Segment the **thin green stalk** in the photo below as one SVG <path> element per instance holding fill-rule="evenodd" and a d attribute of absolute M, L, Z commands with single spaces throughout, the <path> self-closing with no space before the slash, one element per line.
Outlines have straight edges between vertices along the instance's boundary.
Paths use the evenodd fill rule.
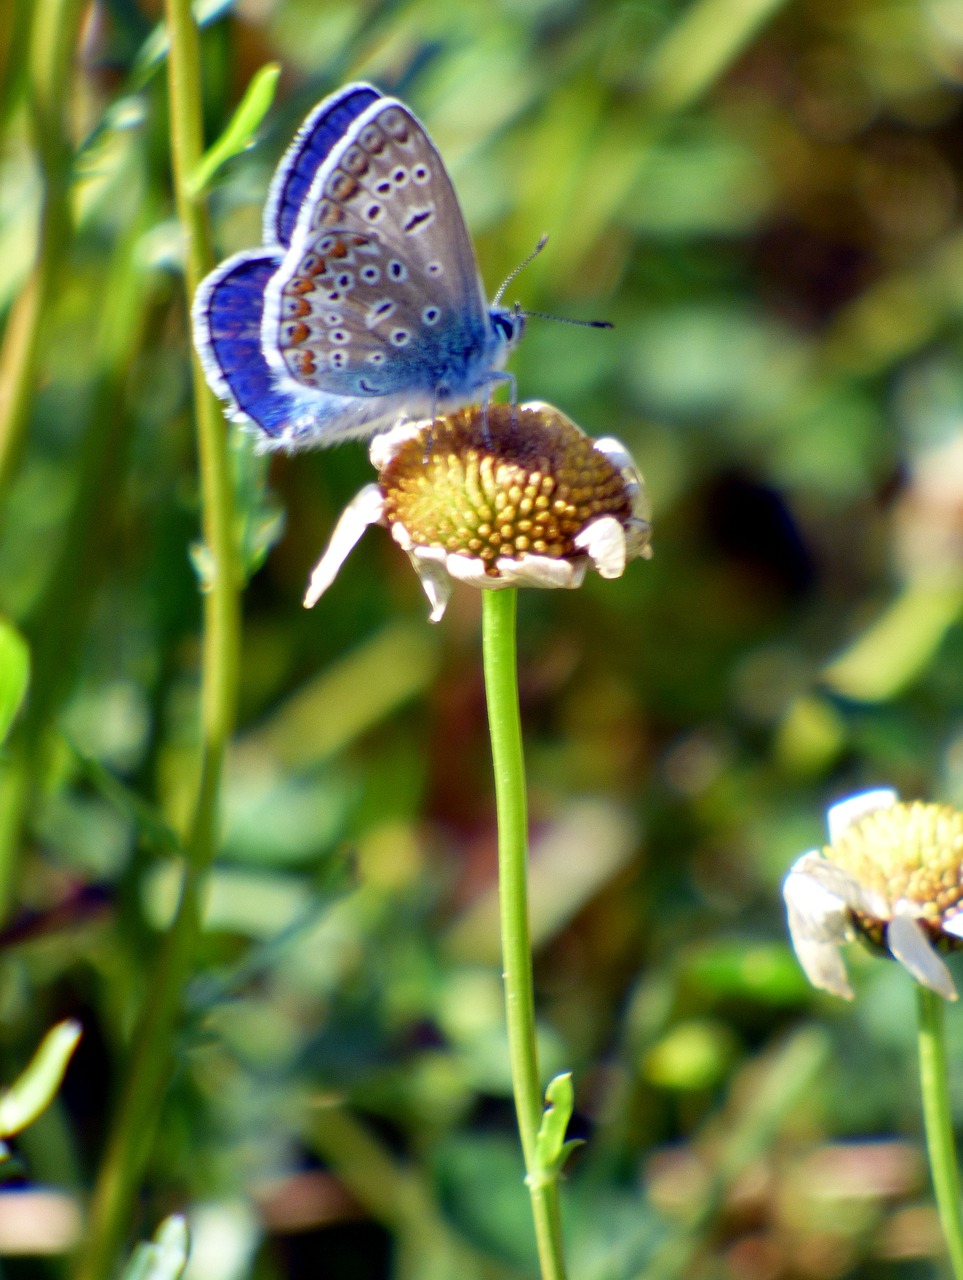
<path fill-rule="evenodd" d="M 234 543 L 234 513 L 227 440 L 220 409 L 204 383 L 198 360 L 193 355 L 193 379 L 205 537 L 211 568 L 205 596 L 201 681 L 201 754 L 199 786 L 191 823 L 185 842 L 187 853 L 181 897 L 155 972 L 151 975 L 145 1002 L 132 1042 L 132 1053 L 93 1197 L 89 1226 L 75 1272 L 76 1280 L 108 1280 L 129 1227 L 140 1182 L 147 1165 L 172 1064 L 172 1047 L 181 1000 L 200 930 L 204 882 L 216 848 L 219 795 L 224 759 L 235 717 L 239 640 L 239 574 Z M 186 283 L 191 296 L 213 260 L 204 205 L 189 194 L 189 181 L 202 156 L 199 46 L 188 0 L 166 0 L 170 44 L 168 62 L 172 155 L 177 208 L 184 235 Z"/>
<path fill-rule="evenodd" d="M 15 897 L 23 829 L 45 780 L 50 746 L 50 729 L 73 684 L 90 612 L 117 532 L 115 523 L 118 495 L 122 492 L 129 447 L 129 423 L 124 410 L 124 391 L 131 365 L 141 345 L 149 301 L 143 274 L 134 260 L 146 220 L 139 218 L 115 247 L 100 310 L 99 330 L 93 347 L 90 407 L 72 464 L 78 481 L 58 547 L 48 557 L 46 580 L 36 602 L 21 624 L 31 650 L 32 677 L 29 700 L 0 760 L 0 919 L 6 919 Z"/>
<path fill-rule="evenodd" d="M 929 1162 L 939 1216 L 955 1280 L 963 1280 L 963 1207 L 948 1089 L 944 1020 L 945 1012 L 943 998 L 927 988 L 918 985 L 918 1041 L 921 1089 Z"/>
<path fill-rule="evenodd" d="M 47 0 L 35 6 L 31 26 L 27 88 L 34 145 L 39 162 L 43 185 L 39 240 L 36 259 L 20 294 L 11 309 L 0 350 L 0 506 L 4 501 L 21 452 L 35 383 L 41 325 L 51 303 L 69 240 L 70 218 L 68 203 L 71 152 L 65 118 L 65 107 L 71 82 L 70 66 L 84 5 L 82 0 Z"/>
<path fill-rule="evenodd" d="M 452 1228 L 441 1211 L 424 1176 L 395 1157 L 366 1126 L 343 1105 L 333 1103 L 314 1106 L 307 1119 L 304 1135 L 307 1146 L 333 1168 L 340 1183 L 349 1190 L 372 1217 L 393 1231 L 397 1242 L 394 1273 L 400 1280 L 446 1280 L 456 1274 L 460 1280 L 479 1280 L 501 1270 Z"/>
<path fill-rule="evenodd" d="M 516 667 L 516 590 L 483 591 L 483 656 L 494 771 L 498 829 L 499 891 L 503 966 L 510 1059 L 518 1123 L 531 1199 L 542 1280 L 564 1280 L 565 1272 L 556 1171 L 543 1168 L 538 1158 L 537 1139 L 545 1105 L 538 1064 L 527 892 L 527 804 Z"/>
<path fill-rule="evenodd" d="M 0 106 L 5 113 L 21 91 L 21 77 L 28 102 L 31 133 L 42 182 L 41 206 L 36 256 L 22 288 L 10 310 L 0 347 L 0 519 L 5 514 L 6 500 L 21 456 L 36 383 L 42 325 L 54 298 L 71 233 L 69 202 L 71 150 L 66 121 L 66 107 L 72 80 L 70 70 L 84 5 L 82 0 L 41 0 L 33 7 L 5 4 L 0 24 L 2 31 Z M 23 728 L 8 751 L 10 762 L 0 773 L 0 920 L 6 919 L 15 878 L 23 817 L 38 781 L 38 756 L 33 747 L 23 749 Z M 34 662 L 34 688 L 26 717 L 38 719 L 32 708 L 37 699 L 37 666 Z"/>

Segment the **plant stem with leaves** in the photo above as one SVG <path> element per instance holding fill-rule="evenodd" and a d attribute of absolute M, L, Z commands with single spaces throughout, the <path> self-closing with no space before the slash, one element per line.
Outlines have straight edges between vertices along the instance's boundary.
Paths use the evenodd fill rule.
<path fill-rule="evenodd" d="M 201 744 L 198 788 L 185 846 L 184 876 L 177 912 L 163 944 L 155 972 L 150 975 L 118 1107 L 114 1115 L 92 1203 L 90 1222 L 75 1274 L 77 1280 L 108 1280 L 129 1226 L 137 1191 L 150 1156 L 158 1116 L 171 1070 L 176 1023 L 201 924 L 201 905 L 206 875 L 216 849 L 219 798 L 226 748 L 234 725 L 239 647 L 239 572 L 234 542 L 234 508 L 227 439 L 220 409 L 205 384 L 197 358 L 193 355 L 193 384 L 209 580 L 205 582 L 201 682 Z M 184 235 L 186 285 L 190 297 L 213 261 L 206 215 L 200 196 L 192 194 L 192 180 L 203 155 L 198 37 L 188 0 L 166 0 L 170 44 L 168 62 L 173 173 L 178 212 Z"/>
<path fill-rule="evenodd" d="M 539 1140 L 545 1110 L 538 1061 L 527 893 L 527 801 L 517 681 L 516 629 L 517 591 L 482 591 L 483 621 L 483 657 L 494 770 L 498 832 L 499 892 L 503 965 L 510 1060 L 517 1115 L 543 1280 L 564 1280 L 565 1270 L 558 1196 L 558 1167 L 543 1160 Z"/>

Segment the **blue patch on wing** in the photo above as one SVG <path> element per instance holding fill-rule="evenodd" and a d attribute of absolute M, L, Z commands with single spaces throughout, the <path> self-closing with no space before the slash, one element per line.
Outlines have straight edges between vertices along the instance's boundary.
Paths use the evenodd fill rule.
<path fill-rule="evenodd" d="M 349 86 L 326 99 L 308 116 L 279 165 L 272 182 L 264 213 L 264 241 L 289 246 L 299 213 L 317 172 L 335 144 L 341 140 L 354 119 L 382 95 L 370 86 L 358 84 Z"/>
<path fill-rule="evenodd" d="M 203 306 L 195 319 L 201 331 L 201 346 L 216 365 L 216 370 L 239 409 L 252 420 L 271 438 L 280 437 L 297 413 L 297 403 L 292 396 L 274 387 L 275 377 L 264 356 L 261 344 L 261 326 L 265 286 L 279 266 L 280 257 L 276 250 L 258 254 L 243 255 L 229 261 L 209 286 Z"/>

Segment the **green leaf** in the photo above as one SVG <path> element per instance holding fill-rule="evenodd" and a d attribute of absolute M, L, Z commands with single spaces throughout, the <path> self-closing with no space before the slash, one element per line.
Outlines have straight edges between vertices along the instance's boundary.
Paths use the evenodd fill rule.
<path fill-rule="evenodd" d="M 548 1084 L 545 1097 L 548 1105 L 543 1115 L 536 1141 L 536 1150 L 539 1166 L 546 1174 L 553 1175 L 561 1169 L 573 1149 L 582 1144 L 582 1140 L 576 1139 L 565 1141 L 565 1135 L 574 1107 L 574 1094 L 571 1071 L 555 1076 Z"/>
<path fill-rule="evenodd" d="M 269 455 L 257 453 L 250 435 L 239 430 L 231 434 L 232 469 L 236 501 L 236 540 L 245 582 L 260 568 L 272 547 L 279 541 L 284 531 L 285 512 L 268 488 Z"/>
<path fill-rule="evenodd" d="M 65 1020 L 54 1027 L 47 1033 L 26 1069 L 12 1086 L 0 1095 L 0 1135 L 10 1136 L 24 1129 L 49 1105 L 59 1087 L 72 1054 L 82 1033 L 81 1025 L 76 1020 Z"/>
<path fill-rule="evenodd" d="M 242 99 L 222 134 L 205 154 L 187 184 L 189 193 L 196 197 L 205 189 L 217 171 L 225 162 L 249 147 L 256 132 L 272 104 L 281 70 L 280 63 L 269 63 L 260 69 L 253 77 Z"/>
<path fill-rule="evenodd" d="M 27 643 L 16 629 L 8 621 L 0 620 L 0 743 L 5 739 L 13 720 L 22 704 L 28 686 L 30 674 L 30 655 Z"/>
<path fill-rule="evenodd" d="M 950 575 L 941 580 L 910 581 L 902 591 L 847 649 L 826 666 L 821 674 L 821 680 L 844 698 L 867 703 L 884 702 L 897 696 L 928 668 L 949 630 L 956 625 L 963 609 L 963 586 Z"/>
<path fill-rule="evenodd" d="M 160 1224 L 151 1242 L 141 1242 L 135 1249 L 123 1273 L 122 1280 L 179 1280 L 188 1261 L 190 1240 L 186 1222 L 182 1215 L 171 1215 Z"/>

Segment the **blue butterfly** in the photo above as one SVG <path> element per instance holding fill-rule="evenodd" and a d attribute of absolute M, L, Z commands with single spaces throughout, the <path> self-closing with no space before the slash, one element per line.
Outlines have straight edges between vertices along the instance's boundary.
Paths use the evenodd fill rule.
<path fill-rule="evenodd" d="M 392 426 L 400 417 L 426 417 L 488 397 L 494 382 L 512 377 L 499 372 L 523 331 L 524 315 L 486 302 L 472 245 L 451 181 L 426 131 L 405 105 L 365 84 L 351 84 L 321 102 L 306 119 L 274 175 L 264 211 L 262 247 L 231 256 L 202 282 L 193 306 L 194 337 L 207 381 L 235 419 L 256 424 L 263 449 L 311 447 L 368 435 Z"/>

